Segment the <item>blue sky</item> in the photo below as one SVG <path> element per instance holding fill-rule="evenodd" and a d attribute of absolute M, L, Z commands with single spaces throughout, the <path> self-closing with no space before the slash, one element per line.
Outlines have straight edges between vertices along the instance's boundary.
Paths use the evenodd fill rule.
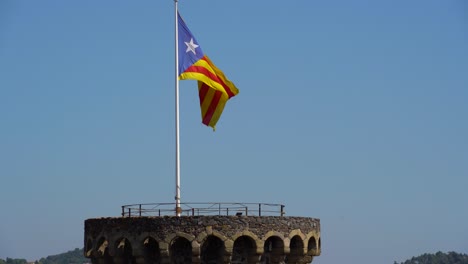
<path fill-rule="evenodd" d="M 201 124 L 196 81 L 180 82 L 182 202 L 229 201 L 284 203 L 289 216 L 320 217 L 322 226 L 322 254 L 313 263 L 391 263 L 427 252 L 446 251 L 468 252 L 468 103 L 468 4 L 464 1 L 402 1 L 252 1 L 180 0 L 179 10 L 204 51 L 240 89 L 240 94 L 228 102 L 215 132 Z M 0 257 L 36 259 L 83 246 L 83 221 L 88 218 L 119 215 L 121 204 L 174 201 L 174 1 L 58 1 L 1 0 L 0 5 L 0 175 Z"/>

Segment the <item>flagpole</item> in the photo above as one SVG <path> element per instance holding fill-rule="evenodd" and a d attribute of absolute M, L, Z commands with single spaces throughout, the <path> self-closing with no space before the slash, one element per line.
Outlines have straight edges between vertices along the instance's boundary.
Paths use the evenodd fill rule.
<path fill-rule="evenodd" d="M 175 8 L 175 103 L 176 107 L 175 111 L 176 127 L 176 169 L 175 167 L 176 174 L 176 188 L 175 192 L 176 192 L 175 198 L 176 204 L 176 215 L 179 216 L 181 215 L 180 198 L 180 152 L 179 121 L 179 81 L 178 77 L 179 73 L 178 56 L 178 0 L 174 0 Z"/>

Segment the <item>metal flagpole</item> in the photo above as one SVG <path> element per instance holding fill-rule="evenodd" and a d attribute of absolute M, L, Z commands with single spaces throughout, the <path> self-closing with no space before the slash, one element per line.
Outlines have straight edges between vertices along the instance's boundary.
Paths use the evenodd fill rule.
<path fill-rule="evenodd" d="M 175 112 L 176 126 L 176 169 L 175 167 L 176 173 L 176 188 L 175 192 L 176 192 L 175 198 L 176 202 L 176 215 L 179 216 L 181 215 L 180 198 L 180 147 L 179 142 L 180 144 L 179 133 L 179 81 L 178 77 L 179 73 L 178 57 L 178 0 L 174 0 L 175 6 L 175 102 L 176 108 Z"/>

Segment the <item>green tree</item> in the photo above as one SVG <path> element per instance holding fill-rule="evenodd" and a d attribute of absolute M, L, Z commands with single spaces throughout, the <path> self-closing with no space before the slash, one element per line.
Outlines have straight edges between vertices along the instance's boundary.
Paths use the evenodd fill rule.
<path fill-rule="evenodd" d="M 413 257 L 410 259 L 400 263 L 401 264 L 468 264 L 468 255 L 459 253 L 453 252 L 444 253 L 439 251 L 440 252 L 438 252 L 434 254 L 424 254 L 417 257 Z M 395 260 L 394 264 L 399 264 Z"/>
<path fill-rule="evenodd" d="M 17 259 L 7 258 L 6 260 L 6 264 L 27 264 L 27 260 L 25 259 Z"/>
<path fill-rule="evenodd" d="M 91 262 L 83 256 L 83 249 L 75 248 L 75 250 L 69 251 L 68 252 L 56 255 L 49 256 L 45 258 L 41 258 L 38 262 L 37 264 L 81 264 L 89 262 Z"/>

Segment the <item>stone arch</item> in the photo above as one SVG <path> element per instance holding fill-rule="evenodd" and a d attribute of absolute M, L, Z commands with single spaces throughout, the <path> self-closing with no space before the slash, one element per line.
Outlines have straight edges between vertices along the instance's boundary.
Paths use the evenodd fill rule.
<path fill-rule="evenodd" d="M 294 229 L 296 230 L 292 230 L 289 235 L 288 237 L 291 239 L 295 236 L 299 236 L 302 240 L 305 240 L 306 236 L 302 233 L 300 229 Z"/>
<path fill-rule="evenodd" d="M 181 232 L 176 232 L 168 235 L 165 239 L 165 240 L 168 244 L 172 244 L 172 243 L 176 238 L 180 237 L 184 238 L 190 242 L 193 242 L 191 241 L 195 240 L 195 236 L 192 235 L 187 233 Z"/>
<path fill-rule="evenodd" d="M 289 255 L 287 259 L 287 263 L 297 263 L 297 261 L 303 257 L 304 253 L 304 244 L 303 239 L 298 235 L 296 235 L 292 237 L 290 243 L 290 251 Z"/>
<path fill-rule="evenodd" d="M 239 232 L 234 235 L 231 237 L 234 241 L 238 238 L 242 236 L 247 236 L 254 240 L 255 241 L 259 240 L 259 237 L 258 239 L 257 235 L 250 231 L 246 230 L 242 231 L 244 232 Z"/>
<path fill-rule="evenodd" d="M 316 231 L 312 231 L 308 233 L 305 237 L 304 241 L 307 241 L 312 237 L 316 238 L 320 236 L 319 233 L 316 232 Z"/>
<path fill-rule="evenodd" d="M 161 259 L 159 243 L 152 237 L 146 237 L 143 241 L 143 256 L 145 260 L 145 263 L 152 264 L 157 264 L 161 263 Z"/>
<path fill-rule="evenodd" d="M 284 243 L 283 239 L 281 237 L 274 235 L 276 236 L 271 236 L 266 239 L 264 245 L 264 252 L 261 257 L 261 262 L 267 264 L 280 263 L 284 263 L 285 260 Z"/>
<path fill-rule="evenodd" d="M 224 257 L 226 254 L 226 249 L 223 240 L 217 236 L 213 235 L 209 235 L 204 241 L 201 248 L 201 263 L 204 264 L 213 264 L 224 263 Z"/>
<path fill-rule="evenodd" d="M 236 237 L 235 239 L 232 252 L 231 263 L 241 264 L 256 263 L 257 257 L 257 244 L 254 238 L 250 236 L 246 235 Z"/>
<path fill-rule="evenodd" d="M 113 258 L 114 259 L 114 263 L 119 264 L 132 264 L 136 263 L 133 251 L 133 248 L 130 242 L 127 238 L 123 237 L 121 237 L 115 241 L 114 247 L 115 251 Z"/>
<path fill-rule="evenodd" d="M 307 247 L 308 251 L 312 250 L 316 250 L 317 248 L 317 244 L 316 240 L 314 236 L 311 236 L 308 241 L 308 245 Z"/>
<path fill-rule="evenodd" d="M 203 241 L 208 237 L 208 233 L 206 232 L 203 232 L 199 233 L 195 240 L 196 240 L 196 241 L 201 243 Z"/>
<path fill-rule="evenodd" d="M 229 238 L 227 237 L 222 233 L 215 230 L 214 229 L 211 235 L 216 237 L 223 241 L 227 240 Z"/>
<path fill-rule="evenodd" d="M 98 242 L 94 251 L 95 251 L 97 256 L 105 256 L 105 255 L 109 256 L 109 246 L 108 248 L 109 243 L 106 237 L 102 237 L 100 238 L 99 238 Z"/>
<path fill-rule="evenodd" d="M 319 251 L 317 247 L 317 241 L 315 237 L 316 236 L 311 236 L 307 242 L 308 242 L 307 249 L 307 255 L 312 256 L 317 256 L 319 255 Z"/>
<path fill-rule="evenodd" d="M 187 238 L 179 236 L 172 240 L 170 246 L 170 254 L 171 264 L 191 264 L 192 262 L 192 247 L 191 243 Z"/>
<path fill-rule="evenodd" d="M 195 240 L 201 243 L 207 239 L 207 237 L 212 236 L 214 236 L 218 238 L 223 241 L 229 240 L 228 239 L 228 237 L 227 237 L 222 233 L 215 230 L 213 231 L 209 232 L 211 233 L 203 232 L 199 233 Z"/>
<path fill-rule="evenodd" d="M 250 237 L 253 241 L 254 241 L 257 252 L 255 253 L 260 254 L 264 253 L 263 252 L 263 241 L 259 239 L 257 235 L 250 231 L 246 230 L 245 230 L 242 232 L 236 233 L 236 234 L 232 236 L 232 240 L 234 241 L 238 239 L 239 237 L 244 236 Z"/>
<path fill-rule="evenodd" d="M 284 240 L 284 238 L 283 234 L 277 231 L 269 231 L 265 234 L 264 239 L 265 240 L 266 240 L 271 237 L 274 236 L 278 237 L 282 240 Z"/>
<path fill-rule="evenodd" d="M 88 258 L 92 256 L 93 250 L 93 240 L 90 238 L 89 237 L 86 241 L 85 247 L 84 250 L 85 257 L 89 257 Z"/>

